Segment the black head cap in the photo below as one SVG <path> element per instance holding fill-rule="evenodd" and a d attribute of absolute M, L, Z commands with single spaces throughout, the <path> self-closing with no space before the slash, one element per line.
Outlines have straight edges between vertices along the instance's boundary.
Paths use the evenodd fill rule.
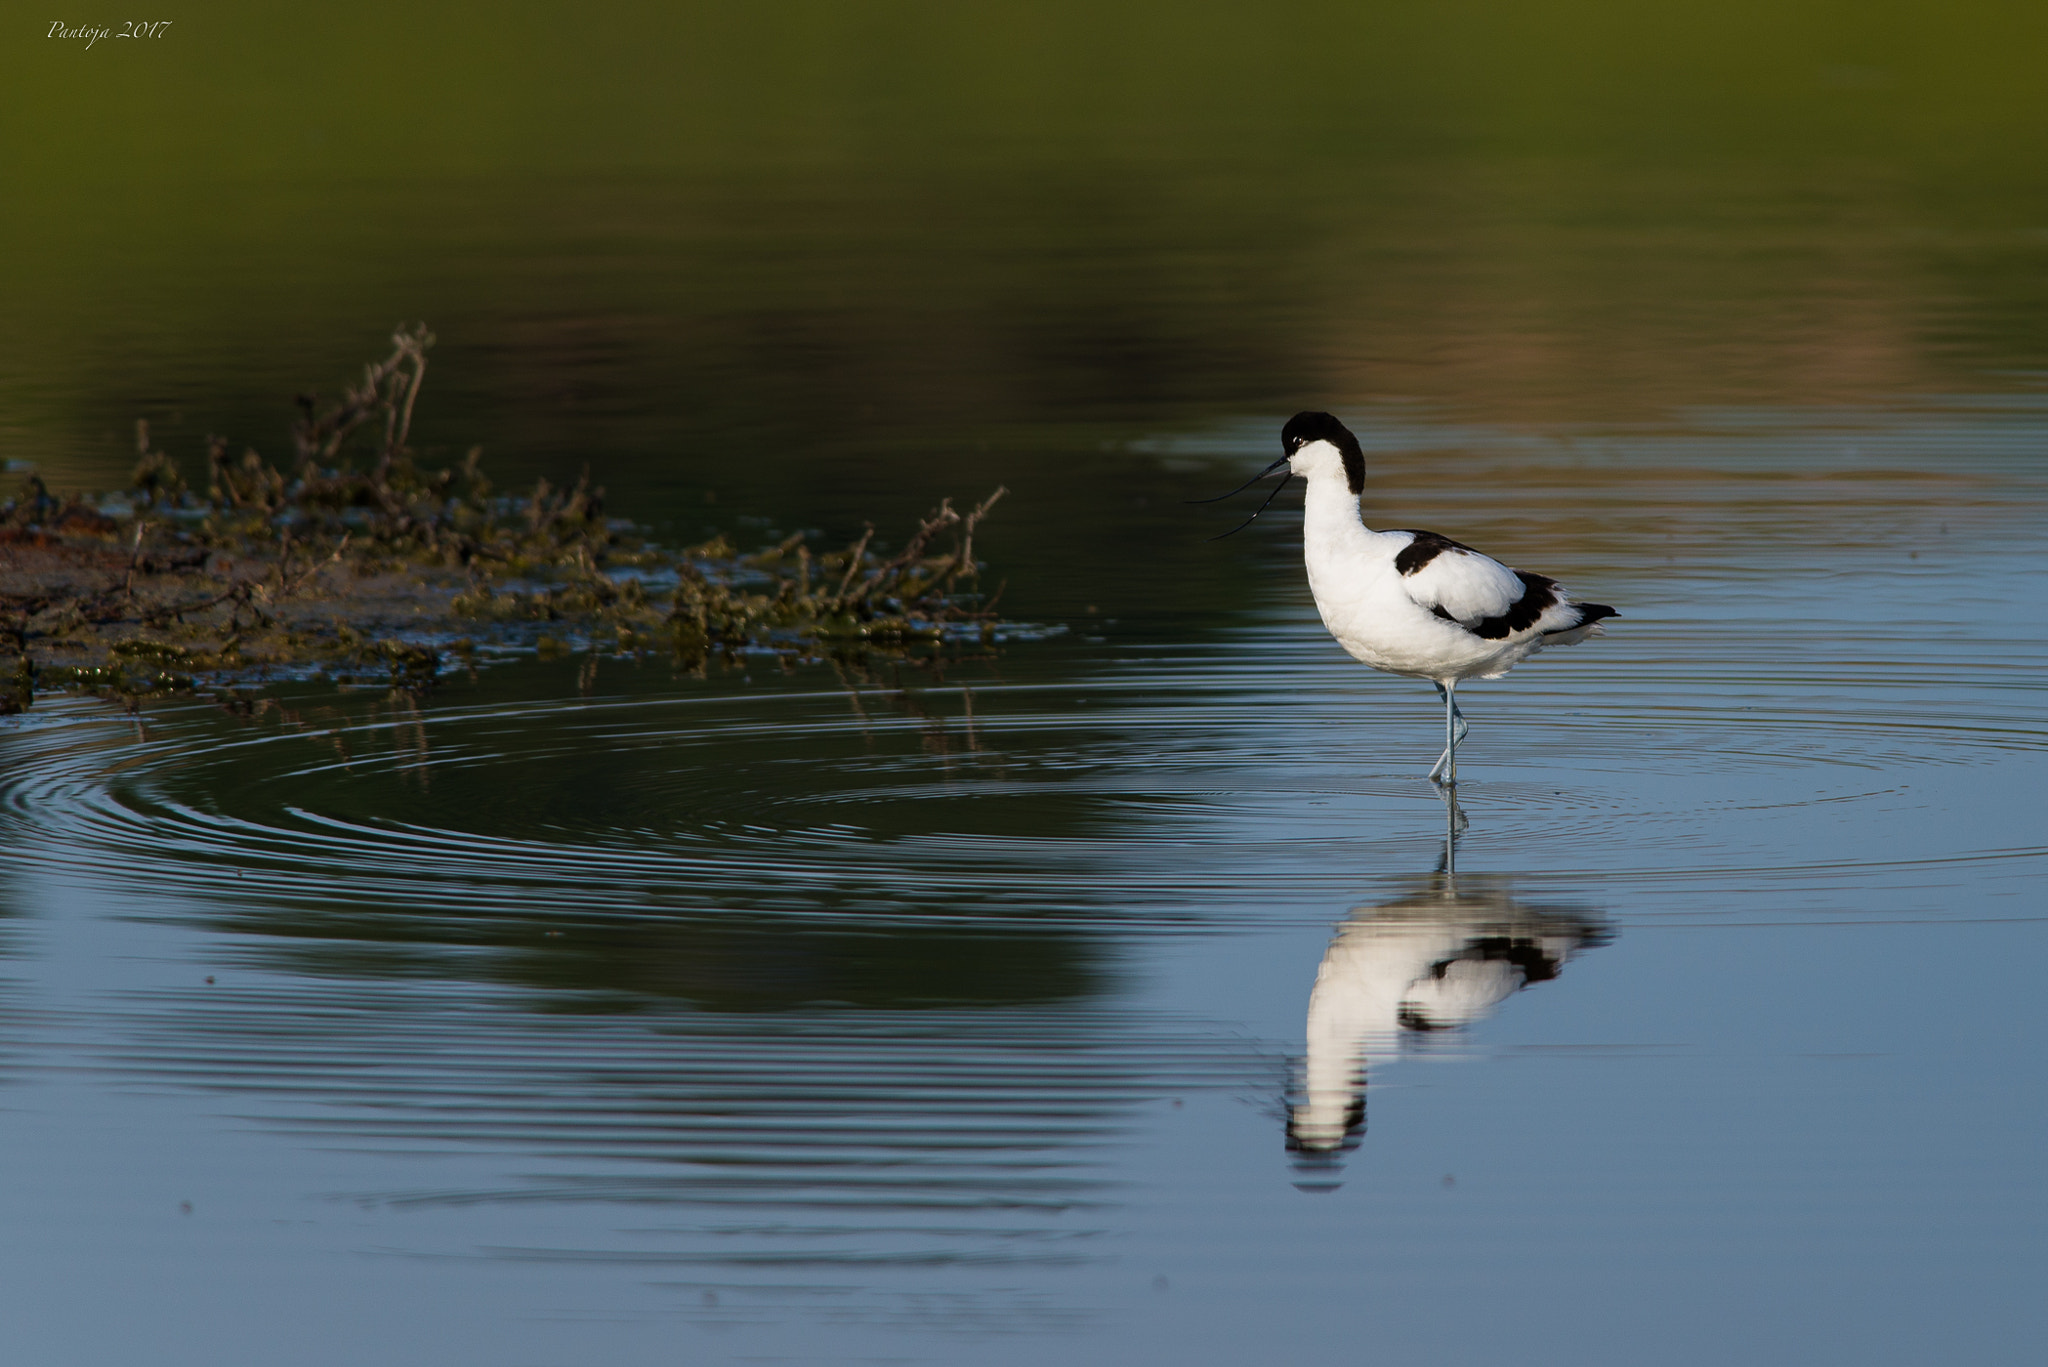
<path fill-rule="evenodd" d="M 1362 450 L 1355 436 L 1342 422 L 1327 412 L 1305 411 L 1297 414 L 1285 424 L 1281 438 L 1284 453 L 1290 456 L 1302 447 L 1319 440 L 1330 442 L 1341 454 L 1348 484 L 1352 493 L 1363 494 L 1365 466 Z"/>

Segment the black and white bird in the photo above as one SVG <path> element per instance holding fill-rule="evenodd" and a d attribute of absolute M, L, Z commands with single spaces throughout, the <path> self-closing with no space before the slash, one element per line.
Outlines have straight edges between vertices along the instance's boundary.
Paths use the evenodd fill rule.
<path fill-rule="evenodd" d="M 1463 679 L 1498 677 L 1545 646 L 1574 644 L 1604 632 L 1600 622 L 1618 614 L 1611 606 L 1573 602 L 1554 579 L 1515 569 L 1437 533 L 1413 530 L 1370 531 L 1360 514 L 1366 464 L 1357 437 L 1331 414 L 1311 411 L 1295 414 L 1282 431 L 1283 456 L 1232 494 L 1287 466 L 1289 472 L 1263 505 L 1234 532 L 1258 517 L 1296 474 L 1306 479 L 1303 538 L 1307 576 L 1323 621 L 1337 642 L 1356 659 L 1378 670 L 1431 681 L 1445 702 L 1446 745 L 1429 778 L 1455 786 L 1457 745 L 1469 730 L 1454 694 Z"/>

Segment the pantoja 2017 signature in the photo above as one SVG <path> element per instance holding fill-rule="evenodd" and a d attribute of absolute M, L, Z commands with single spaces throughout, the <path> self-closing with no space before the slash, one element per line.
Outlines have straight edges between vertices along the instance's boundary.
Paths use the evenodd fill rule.
<path fill-rule="evenodd" d="M 63 21 L 52 22 L 46 38 L 84 39 L 88 49 L 102 38 L 162 38 L 174 21 L 122 21 L 117 30 L 86 24 L 67 27 Z"/>

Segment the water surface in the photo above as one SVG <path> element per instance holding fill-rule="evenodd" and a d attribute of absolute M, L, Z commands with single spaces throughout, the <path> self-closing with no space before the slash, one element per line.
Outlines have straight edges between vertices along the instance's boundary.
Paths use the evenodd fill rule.
<path fill-rule="evenodd" d="M 1262 619 L 1188 636 L 1169 619 L 1017 646 L 930 678 L 750 666 L 689 680 L 656 659 L 497 668 L 416 702 L 305 686 L 245 719 L 194 703 L 127 718 L 90 703 L 56 704 L 9 728 L 12 1220 L 47 1236 L 12 1294 L 53 1304 L 87 1260 L 203 1359 L 240 1352 L 222 1326 L 320 1334 L 313 1361 L 409 1352 L 460 1322 L 480 1361 L 865 1352 L 1030 1361 L 1056 1349 L 1092 1360 L 1248 1360 L 1261 1336 L 1333 1351 L 1369 1326 L 1390 1351 L 1429 1353 L 1449 1321 L 1479 1350 L 1537 1316 L 1559 1327 L 1528 1359 L 1709 1361 L 1800 1341 L 1836 1360 L 1911 1361 L 1954 1341 L 1999 1361 L 2038 1326 L 2037 1007 L 2041 642 L 2011 635 L 2040 589 L 2039 404 L 1927 403 L 1885 413 L 1706 413 L 1661 434 L 1521 432 L 1390 417 L 1371 440 L 1390 492 L 1461 452 L 1458 521 L 1513 538 L 1531 489 L 1597 480 L 1611 509 L 1571 577 L 1627 604 L 1613 635 L 1474 690 L 1455 872 L 1444 868 L 1450 813 L 1422 776 L 1436 744 L 1428 691 L 1358 670 L 1319 631 L 1278 518 L 1252 558 L 1270 604 Z M 1256 447 L 1251 423 L 1159 444 L 1169 465 Z M 116 1355 L 133 1329 L 44 1322 L 42 1343 Z"/>

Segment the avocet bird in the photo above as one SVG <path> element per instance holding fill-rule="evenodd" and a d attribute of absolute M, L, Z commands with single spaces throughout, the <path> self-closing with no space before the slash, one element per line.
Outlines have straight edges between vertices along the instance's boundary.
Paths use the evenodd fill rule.
<path fill-rule="evenodd" d="M 1353 657 L 1377 670 L 1430 680 L 1445 702 L 1446 745 L 1429 778 L 1456 785 L 1456 746 L 1469 729 L 1455 699 L 1455 689 L 1463 679 L 1498 677 L 1544 646 L 1573 644 L 1602 633 L 1601 619 L 1619 615 L 1611 606 L 1572 602 L 1555 580 L 1514 569 L 1445 536 L 1418 530 L 1371 531 L 1359 511 L 1365 473 L 1364 455 L 1354 434 L 1328 412 L 1301 412 L 1288 421 L 1281 434 L 1283 456 L 1232 495 L 1287 465 L 1288 473 L 1262 506 L 1226 537 L 1257 518 L 1296 474 L 1305 477 L 1304 554 L 1310 585 L 1323 621 L 1337 642 Z"/>

